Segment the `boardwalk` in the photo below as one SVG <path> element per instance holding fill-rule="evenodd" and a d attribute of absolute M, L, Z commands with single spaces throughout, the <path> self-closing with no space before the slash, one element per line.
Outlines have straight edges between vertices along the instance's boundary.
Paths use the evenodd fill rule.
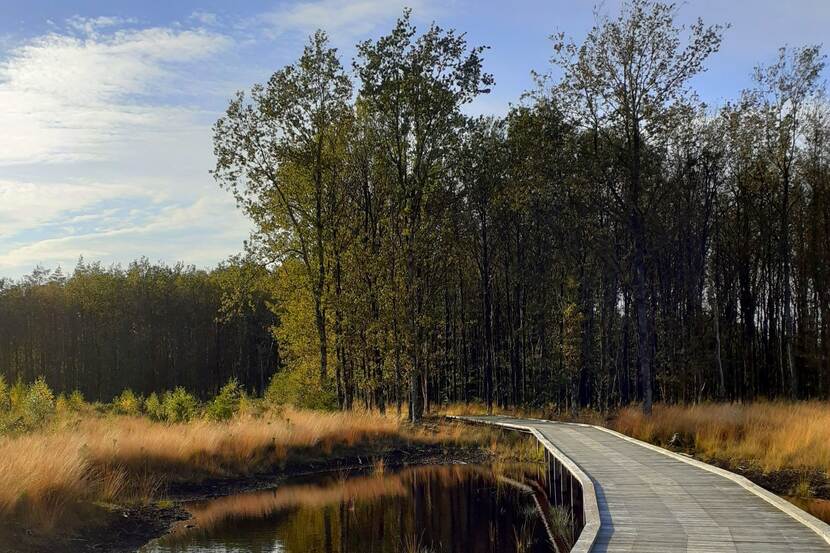
<path fill-rule="evenodd" d="M 830 552 L 830 527 L 807 515 L 793 510 L 799 520 L 757 494 L 740 483 L 756 488 L 740 478 L 735 481 L 700 464 L 691 464 L 674 454 L 667 455 L 660 450 L 592 426 L 498 417 L 468 417 L 480 422 L 524 426 L 534 429 L 587 474 L 594 486 L 600 522 L 593 545 L 583 543 L 584 551 L 599 552 L 663 553 L 678 552 L 725 552 L 748 553 L 784 552 L 803 553 Z"/>

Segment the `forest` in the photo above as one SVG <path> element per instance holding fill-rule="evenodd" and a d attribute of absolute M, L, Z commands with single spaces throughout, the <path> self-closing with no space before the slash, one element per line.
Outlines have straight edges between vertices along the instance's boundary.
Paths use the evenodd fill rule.
<path fill-rule="evenodd" d="M 144 396 L 181 386 L 205 396 L 216 392 L 229 378 L 236 377 L 253 392 L 261 392 L 279 364 L 279 349 L 270 330 L 278 318 L 268 307 L 270 278 L 263 268 L 234 259 L 208 272 L 180 265 L 171 267 L 138 259 L 125 269 L 117 266 L 105 268 L 99 263 L 88 263 L 81 259 L 68 278 L 59 267 L 53 271 L 39 268 L 19 282 L 0 280 L 0 367 L 7 383 L 34 381 L 40 375 L 55 389 L 64 392 L 79 390 L 84 397 L 108 402 L 127 387 Z"/>
<path fill-rule="evenodd" d="M 830 398 L 830 117 L 823 79 L 825 57 L 819 46 L 784 47 L 754 68 L 754 85 L 720 107 L 703 104 L 691 85 L 730 34 L 726 22 L 679 25 L 677 6 L 653 0 L 630 0 L 617 15 L 599 16 L 594 28 L 578 43 L 561 33 L 551 37 L 551 68 L 540 68 L 535 85 L 502 116 L 471 116 L 470 104 L 498 84 L 486 68 L 487 47 L 469 44 L 465 33 L 433 24 L 419 30 L 406 10 L 387 35 L 359 43 L 352 63 L 341 58 L 323 30 L 312 35 L 299 59 L 233 99 L 214 127 L 215 182 L 234 197 L 255 228 L 242 253 L 210 271 L 138 261 L 125 268 L 81 261 L 70 275 L 39 269 L 21 281 L 0 281 L 0 371 L 11 381 L 43 375 L 55 390 L 81 389 L 88 397 L 107 401 L 127 386 L 144 395 L 180 385 L 208 395 L 234 375 L 252 394 L 265 392 L 297 406 L 409 410 L 412 420 L 447 403 L 602 410 L 637 403 L 649 414 L 653 402 Z"/>

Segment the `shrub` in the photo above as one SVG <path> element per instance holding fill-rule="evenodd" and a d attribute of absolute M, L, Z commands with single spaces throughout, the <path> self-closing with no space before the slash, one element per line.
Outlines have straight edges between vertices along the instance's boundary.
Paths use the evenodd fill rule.
<path fill-rule="evenodd" d="M 261 414 L 258 403 L 244 392 L 243 390 L 240 397 L 237 413 L 242 416 L 256 416 Z"/>
<path fill-rule="evenodd" d="M 32 428 L 42 425 L 48 416 L 54 412 L 55 408 L 54 394 L 45 381 L 43 377 L 38 377 L 35 381 L 28 389 L 25 396 L 23 408 L 23 419 L 26 426 Z"/>
<path fill-rule="evenodd" d="M 207 417 L 213 420 L 222 421 L 231 419 L 239 410 L 241 400 L 243 395 L 238 380 L 234 377 L 225 384 L 207 407 Z"/>
<path fill-rule="evenodd" d="M 154 391 L 145 401 L 144 405 L 145 411 L 149 417 L 157 421 L 164 420 L 165 416 L 162 402 Z"/>
<path fill-rule="evenodd" d="M 11 403 L 10 399 L 9 388 L 4 377 L 0 374 L 0 413 L 8 412 L 11 408 Z"/>
<path fill-rule="evenodd" d="M 276 373 L 271 379 L 265 393 L 265 400 L 272 405 L 291 405 L 305 409 L 328 410 L 336 409 L 337 405 L 336 395 L 330 387 L 321 389 L 317 375 L 313 375 L 302 369 L 286 370 Z"/>
<path fill-rule="evenodd" d="M 64 393 L 60 392 L 56 398 L 55 403 L 55 409 L 58 414 L 66 413 L 71 411 L 68 404 L 68 400 Z"/>
<path fill-rule="evenodd" d="M 73 411 L 77 412 L 83 410 L 87 405 L 85 399 L 83 395 L 80 391 L 76 389 L 68 396 L 67 400 L 69 408 Z"/>
<path fill-rule="evenodd" d="M 68 395 L 62 393 L 58 395 L 55 404 L 56 411 L 60 414 L 77 414 L 88 409 L 88 404 L 86 403 L 82 393 L 77 390 L 75 390 Z"/>
<path fill-rule="evenodd" d="M 182 387 L 178 387 L 172 392 L 165 394 L 163 401 L 163 406 L 164 418 L 169 422 L 186 422 L 192 419 L 196 412 L 198 405 L 197 399 Z"/>
<path fill-rule="evenodd" d="M 20 413 L 24 410 L 27 391 L 27 387 L 19 376 L 15 383 L 11 388 L 9 394 L 10 407 L 12 411 Z"/>
<path fill-rule="evenodd" d="M 141 410 L 141 400 L 131 389 L 127 388 L 118 396 L 113 401 L 113 407 L 117 413 L 127 415 L 138 415 Z"/>

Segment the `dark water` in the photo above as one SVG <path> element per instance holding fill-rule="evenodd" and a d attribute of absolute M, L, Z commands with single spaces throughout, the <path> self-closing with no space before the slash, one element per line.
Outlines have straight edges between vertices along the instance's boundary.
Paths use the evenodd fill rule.
<path fill-rule="evenodd" d="M 549 553 L 553 550 L 532 494 L 525 488 L 514 484 L 517 480 L 483 467 L 456 466 L 452 467 L 421 467 L 390 473 L 357 476 L 335 475 L 284 485 L 269 491 L 242 494 L 190 504 L 194 527 L 181 526 L 173 534 L 145 546 L 142 553 L 266 553 Z"/>
<path fill-rule="evenodd" d="M 830 523 L 830 500 L 822 499 L 803 498 L 793 497 L 784 497 L 789 501 L 803 510 L 809 513 L 815 517 L 825 522 Z"/>

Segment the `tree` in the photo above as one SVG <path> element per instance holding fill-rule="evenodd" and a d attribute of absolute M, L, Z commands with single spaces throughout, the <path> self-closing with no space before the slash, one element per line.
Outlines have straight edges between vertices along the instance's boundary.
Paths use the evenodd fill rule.
<path fill-rule="evenodd" d="M 410 388 L 410 417 L 416 422 L 423 412 L 424 332 L 422 321 L 425 297 L 425 272 L 431 270 L 428 264 L 428 230 L 441 217 L 431 204 L 442 196 L 441 187 L 446 185 L 446 173 L 452 146 L 463 121 L 460 109 L 493 83 L 492 77 L 482 71 L 482 47 L 468 49 L 466 39 L 452 30 L 446 31 L 433 24 L 420 37 L 411 21 L 411 14 L 408 9 L 397 22 L 392 33 L 377 40 L 360 43 L 355 68 L 361 80 L 360 98 L 369 113 L 382 146 L 381 163 L 386 165 L 395 185 L 392 202 L 394 206 L 394 230 L 403 261 L 406 310 L 409 330 Z"/>
<path fill-rule="evenodd" d="M 780 248 L 783 293 L 781 298 L 783 314 L 781 333 L 783 357 L 779 364 L 787 367 L 790 395 L 794 400 L 798 395 L 798 381 L 792 341 L 795 333 L 792 312 L 791 227 L 792 195 L 791 191 L 798 144 L 805 126 L 805 112 L 816 99 L 819 88 L 819 77 L 825 64 L 818 45 L 792 50 L 780 48 L 777 62 L 767 67 L 758 67 L 755 76 L 758 86 L 752 93 L 752 97 L 765 122 L 768 154 L 773 162 L 778 175 L 781 191 L 779 250 Z"/>
<path fill-rule="evenodd" d="M 683 27 L 675 24 L 675 5 L 652 0 L 631 0 L 625 3 L 618 18 L 600 17 L 581 46 L 565 41 L 561 34 L 554 37 L 555 63 L 560 65 L 565 73 L 558 91 L 561 99 L 579 121 L 586 123 L 593 132 L 610 131 L 619 139 L 619 153 L 626 169 L 624 182 L 610 181 L 609 190 L 626 219 L 633 246 L 632 265 L 644 412 L 650 415 L 652 402 L 652 365 L 651 324 L 647 294 L 647 227 L 652 206 L 649 201 L 659 186 L 659 176 L 654 183 L 643 173 L 643 155 L 650 145 L 658 143 L 662 134 L 671 128 L 675 106 L 688 100 L 688 80 L 702 70 L 705 59 L 719 48 L 723 26 L 705 26 L 700 19 L 691 28 L 688 43 L 682 46 Z"/>
<path fill-rule="evenodd" d="M 214 128 L 214 150 L 217 160 L 213 174 L 220 185 L 231 190 L 240 206 L 256 225 L 251 249 L 262 263 L 277 263 L 289 257 L 298 257 L 305 268 L 308 286 L 313 298 L 319 345 L 320 384 L 325 387 L 328 377 L 328 349 L 326 292 L 329 248 L 343 193 L 341 176 L 343 128 L 351 116 L 349 104 L 351 84 L 325 34 L 320 30 L 313 35 L 298 62 L 274 73 L 266 86 L 256 85 L 251 92 L 251 101 L 247 102 L 243 93 L 238 93 Z"/>
<path fill-rule="evenodd" d="M 463 138 L 463 143 L 459 157 L 458 170 L 464 196 L 472 216 L 477 238 L 472 244 L 478 269 L 482 302 L 484 349 L 484 398 L 489 412 L 493 411 L 493 376 L 495 356 L 495 348 L 493 332 L 493 278 L 492 255 L 492 222 L 494 207 L 498 195 L 504 185 L 506 164 L 505 157 L 505 121 L 488 118 L 478 118 L 470 122 Z"/>

